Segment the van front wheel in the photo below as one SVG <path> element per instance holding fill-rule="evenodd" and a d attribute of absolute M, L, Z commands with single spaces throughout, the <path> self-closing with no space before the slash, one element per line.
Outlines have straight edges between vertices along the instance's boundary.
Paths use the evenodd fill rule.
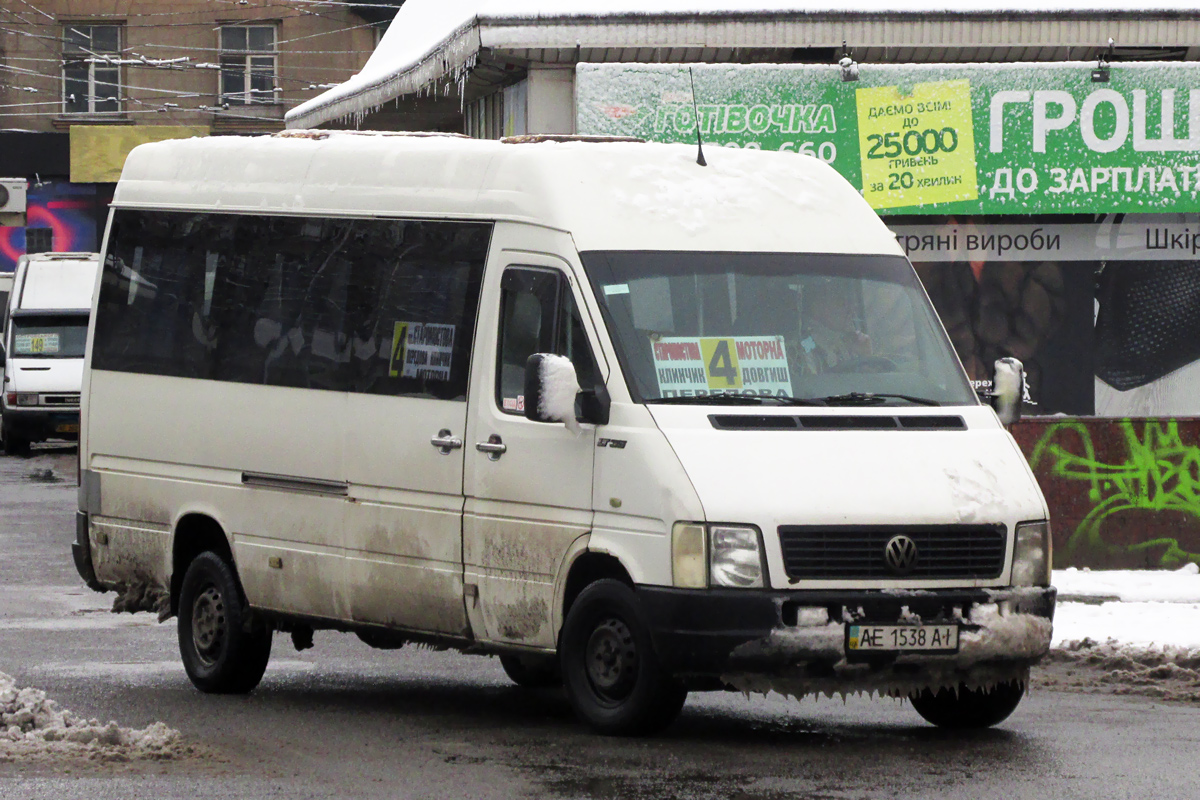
<path fill-rule="evenodd" d="M 687 692 L 661 666 L 654 648 L 652 638 L 635 592 L 621 581 L 606 579 L 594 582 L 582 591 L 571 607 L 564 624 L 560 650 L 563 679 L 568 696 L 578 716 L 599 732 L 612 735 L 644 735 L 659 731 L 674 720 L 686 700 Z"/>
<path fill-rule="evenodd" d="M 178 634 L 181 657 L 189 679 L 200 690 L 207 693 L 232 694 L 247 693 L 257 686 L 265 671 L 270 655 L 272 630 L 260 624 L 247 624 L 240 587 L 231 567 L 217 554 L 207 551 L 197 556 L 187 568 L 180 591 L 178 615 Z"/>
<path fill-rule="evenodd" d="M 1024 695 L 1025 687 L 1023 682 L 1014 680 L 997 684 L 987 689 L 971 689 L 960 685 L 956 690 L 943 688 L 935 692 L 928 689 L 910 696 L 913 707 L 925 720 L 940 727 L 952 729 L 981 729 L 993 726 L 1003 721 L 1016 709 Z"/>

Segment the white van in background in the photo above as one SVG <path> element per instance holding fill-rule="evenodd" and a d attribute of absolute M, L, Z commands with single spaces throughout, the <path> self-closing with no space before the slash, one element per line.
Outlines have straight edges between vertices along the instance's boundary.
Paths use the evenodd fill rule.
<path fill-rule="evenodd" d="M 3 384 L 4 369 L 3 360 L 3 337 L 8 311 L 8 301 L 13 283 L 13 273 L 0 273 L 0 388 Z M 2 442 L 3 434 L 3 428 L 2 403 L 0 403 L 0 442 Z"/>
<path fill-rule="evenodd" d="M 0 273 L 0 330 L 3 332 L 8 310 L 8 300 L 13 284 L 14 277 L 12 273 Z"/>
<path fill-rule="evenodd" d="M 264 675 L 276 631 L 307 648 L 317 627 L 352 632 L 377 648 L 418 643 L 498 656 L 512 680 L 525 686 L 563 683 L 578 716 L 603 733 L 650 732 L 671 722 L 691 691 L 731 689 L 804 695 L 871 691 L 909 699 L 927 720 L 950 727 L 985 727 L 1003 720 L 1021 701 L 1031 665 L 1049 650 L 1054 602 L 1047 507 L 1029 466 L 995 412 L 977 398 L 915 273 L 891 234 L 851 185 L 820 160 L 799 155 L 716 149 L 703 167 L 689 146 L 533 137 L 488 142 L 453 136 L 297 131 L 259 138 L 217 137 L 141 145 L 129 155 L 113 201 L 85 374 L 76 568 L 93 589 L 120 591 L 122 608 L 174 615 L 187 676 L 203 692 L 250 692 Z"/>
<path fill-rule="evenodd" d="M 3 365 L 3 390 L 0 394 L 4 453 L 27 455 L 31 443 L 49 439 L 76 440 L 79 434 L 80 395 L 87 330 L 99 268 L 99 254 L 63 252 L 21 255 L 14 273 L 0 348 L 0 361 Z"/>

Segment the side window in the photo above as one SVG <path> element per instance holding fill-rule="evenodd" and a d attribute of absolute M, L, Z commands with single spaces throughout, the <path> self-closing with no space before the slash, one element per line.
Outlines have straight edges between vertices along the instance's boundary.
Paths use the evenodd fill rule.
<path fill-rule="evenodd" d="M 475 223 L 338 219 L 121 211 L 115 216 L 98 306 L 93 364 L 98 369 L 337 391 L 464 400 L 481 278 L 492 226 Z"/>
<path fill-rule="evenodd" d="M 389 221 L 372 225 L 346 242 L 342 249 L 349 264 L 349 342 L 352 354 L 351 391 L 392 396 L 400 395 L 465 400 L 470 359 L 483 268 L 490 237 L 490 226 L 477 224 L 407 221 Z"/>
<path fill-rule="evenodd" d="M 569 357 L 574 363 L 581 388 L 589 389 L 595 385 L 597 370 L 583 325 L 568 284 L 558 271 L 532 268 L 509 268 L 502 278 L 501 306 L 496 387 L 496 403 L 505 413 L 524 415 L 524 378 L 526 361 L 533 353 L 553 353 Z"/>

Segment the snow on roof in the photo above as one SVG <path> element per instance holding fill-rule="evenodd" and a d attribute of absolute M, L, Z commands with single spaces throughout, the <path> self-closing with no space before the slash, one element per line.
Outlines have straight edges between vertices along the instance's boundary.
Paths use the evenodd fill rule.
<path fill-rule="evenodd" d="M 711 147 L 707 167 L 697 166 L 695 146 L 657 143 L 551 141 L 517 144 L 450 136 L 403 136 L 334 131 L 266 137 L 200 137 L 140 145 L 129 154 L 113 200 L 115 207 L 212 210 L 233 213 L 300 213 L 318 215 L 522 221 L 570 233 L 578 250 L 640 250 L 877 253 L 903 255 L 895 239 L 855 189 L 820 159 L 798 154 Z"/>
<path fill-rule="evenodd" d="M 427 91 L 441 82 L 462 82 L 482 47 L 505 47 L 503 28 L 542 23 L 568 24 L 571 33 L 582 34 L 588 25 L 654 20 L 680 20 L 829 15 L 856 17 L 885 15 L 890 18 L 934 14 L 982 16 L 1027 15 L 1061 16 L 1067 15 L 1183 13 L 1200 14 L 1200 0 L 1146 0 L 1141 4 L 1123 0 L 908 0 L 901 5 L 892 0 L 857 0 L 851 5 L 841 0 L 406 0 L 364 68 L 342 84 L 292 109 L 286 116 L 288 128 L 311 127 L 335 118 L 358 117 L 396 97 Z M 487 42 L 481 29 L 488 28 Z"/>

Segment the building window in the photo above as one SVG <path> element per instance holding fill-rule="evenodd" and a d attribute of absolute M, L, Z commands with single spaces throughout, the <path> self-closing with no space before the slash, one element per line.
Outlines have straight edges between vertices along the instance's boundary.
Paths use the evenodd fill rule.
<path fill-rule="evenodd" d="M 239 105 L 273 103 L 277 102 L 277 67 L 276 28 L 272 25 L 239 25 L 220 27 L 221 102 Z"/>
<path fill-rule="evenodd" d="M 33 254 L 53 251 L 53 230 L 50 228 L 27 228 L 25 230 L 25 253 Z"/>
<path fill-rule="evenodd" d="M 111 113 L 122 111 L 120 85 L 121 25 L 65 24 L 63 34 L 63 113 L 80 114 Z"/>

